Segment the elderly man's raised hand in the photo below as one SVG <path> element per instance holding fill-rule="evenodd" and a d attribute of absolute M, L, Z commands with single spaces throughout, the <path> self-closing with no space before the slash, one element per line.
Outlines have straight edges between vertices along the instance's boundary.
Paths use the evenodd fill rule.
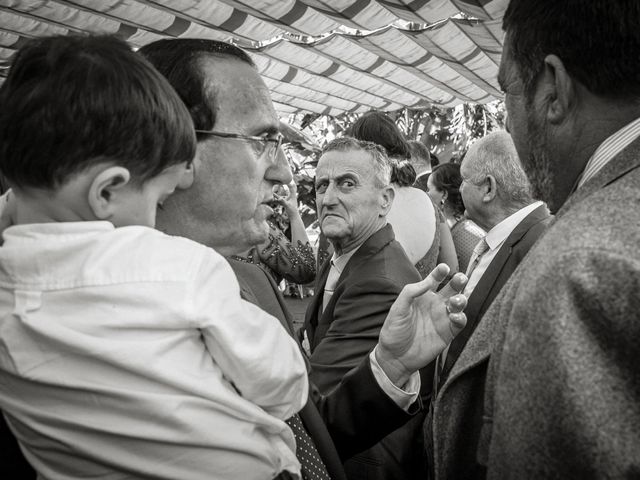
<path fill-rule="evenodd" d="M 468 300 L 461 293 L 468 279 L 461 273 L 456 274 L 440 292 L 434 292 L 437 287 L 447 276 L 449 269 L 445 264 L 440 264 L 421 282 L 405 286 L 391 308 L 380 333 L 379 342 L 376 348 L 376 359 L 391 381 L 398 386 L 404 385 L 412 373 L 425 366 L 435 359 L 464 327 L 466 323 L 466 317 L 463 311 Z"/>

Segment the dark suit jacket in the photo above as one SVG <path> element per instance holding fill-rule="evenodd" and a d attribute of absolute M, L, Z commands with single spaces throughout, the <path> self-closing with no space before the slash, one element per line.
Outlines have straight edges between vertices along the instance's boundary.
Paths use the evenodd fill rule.
<path fill-rule="evenodd" d="M 640 381 L 638 366 L 640 327 L 638 287 L 640 283 L 640 208 L 640 140 L 636 140 L 569 198 L 545 233 L 531 250 L 484 315 L 450 372 L 435 401 L 433 421 L 434 451 L 436 479 L 460 478 L 457 465 L 473 462 L 487 467 L 487 478 L 506 479 L 532 478 L 567 479 L 602 478 L 634 478 L 640 470 Z M 483 423 L 479 432 L 466 430 L 463 425 L 473 420 Z"/>
<path fill-rule="evenodd" d="M 524 218 L 509 235 L 484 273 L 469 297 L 465 312 L 467 319 L 467 324 L 461 333 L 455 337 L 450 346 L 443 369 L 439 378 L 442 384 L 477 325 L 478 322 L 534 243 L 545 230 L 553 218 L 545 205 L 541 205 Z"/>
<path fill-rule="evenodd" d="M 439 377 L 440 387 L 444 384 L 448 375 L 477 326 L 485 312 L 533 245 L 545 230 L 553 218 L 545 205 L 541 205 L 524 218 L 506 239 L 469 297 L 465 313 L 467 317 L 467 324 L 463 330 L 451 343 L 443 369 Z M 473 442 L 477 441 L 481 427 L 481 403 L 479 403 L 474 415 L 468 415 L 464 418 L 448 420 L 458 423 L 460 443 L 469 443 L 468 452 L 475 452 Z M 478 465 L 472 457 L 452 466 L 453 470 L 445 478 L 481 478 L 484 474 L 484 468 Z M 425 443 L 432 468 L 437 459 L 433 458 L 432 417 L 434 411 L 430 411 L 425 424 Z M 477 381 L 482 384 L 483 377 Z"/>
<path fill-rule="evenodd" d="M 381 390 L 371 371 L 369 362 L 366 358 L 327 396 L 321 395 L 317 388 L 310 382 L 309 400 L 299 414 L 307 431 L 313 439 L 332 479 L 346 479 L 341 461 L 357 452 L 368 448 L 385 435 L 407 422 L 420 408 L 419 401 L 413 406 L 410 415 L 403 411 Z M 293 335 L 293 327 L 292 320 L 282 296 L 270 276 L 256 265 L 230 260 L 231 265 L 239 281 L 242 297 L 259 306 L 280 320 L 283 326 Z"/>
<path fill-rule="evenodd" d="M 405 284 L 419 281 L 421 277 L 409 260 L 401 246 L 395 239 L 391 225 L 387 225 L 375 233 L 363 243 L 349 260 L 341 274 L 327 307 L 322 311 L 323 292 L 330 267 L 328 260 L 323 267 L 316 285 L 316 296 L 308 308 L 305 320 L 305 327 L 310 342 L 312 371 L 310 377 L 323 393 L 330 392 L 350 370 L 366 359 L 378 341 L 379 333 L 390 308 Z M 424 477 L 426 460 L 421 442 L 421 419 L 415 419 L 383 440 L 373 448 L 356 456 L 344 464 L 350 479 L 407 479 Z M 424 395 L 428 398 L 430 385 L 428 381 L 423 383 L 425 387 Z"/>

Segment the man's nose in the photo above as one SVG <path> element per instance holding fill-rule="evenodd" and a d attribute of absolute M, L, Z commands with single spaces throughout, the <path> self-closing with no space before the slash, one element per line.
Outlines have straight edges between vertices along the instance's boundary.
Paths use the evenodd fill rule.
<path fill-rule="evenodd" d="M 323 194 L 322 201 L 322 206 L 332 205 L 336 204 L 337 200 L 337 190 L 334 183 L 330 182 L 327 187 Z"/>
<path fill-rule="evenodd" d="M 283 149 L 281 147 L 277 150 L 275 158 L 272 164 L 265 173 L 265 179 L 275 183 L 287 185 L 293 181 L 292 173 Z"/>

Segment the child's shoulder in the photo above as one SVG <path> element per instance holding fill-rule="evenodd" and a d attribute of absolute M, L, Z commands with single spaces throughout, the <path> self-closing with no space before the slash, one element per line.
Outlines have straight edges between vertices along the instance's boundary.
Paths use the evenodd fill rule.
<path fill-rule="evenodd" d="M 126 242 L 126 247 L 132 249 L 127 252 L 128 256 L 140 256 L 146 258 L 154 265 L 165 265 L 167 269 L 174 269 L 189 275 L 204 262 L 214 265 L 225 264 L 225 259 L 214 250 L 199 243 L 183 237 L 166 234 L 150 227 L 138 226 L 127 226 L 114 229 L 114 234 Z"/>

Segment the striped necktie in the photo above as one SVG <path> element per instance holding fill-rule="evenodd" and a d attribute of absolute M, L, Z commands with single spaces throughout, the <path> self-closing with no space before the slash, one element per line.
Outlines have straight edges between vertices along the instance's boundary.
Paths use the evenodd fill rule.
<path fill-rule="evenodd" d="M 465 274 L 469 279 L 473 271 L 477 266 L 483 254 L 490 248 L 484 236 L 478 243 L 473 250 L 472 259 L 469 265 Z"/>
<path fill-rule="evenodd" d="M 322 311 L 324 311 L 332 296 L 340 276 L 341 272 L 337 268 L 331 259 L 331 265 L 329 273 L 325 285 L 323 294 Z"/>

